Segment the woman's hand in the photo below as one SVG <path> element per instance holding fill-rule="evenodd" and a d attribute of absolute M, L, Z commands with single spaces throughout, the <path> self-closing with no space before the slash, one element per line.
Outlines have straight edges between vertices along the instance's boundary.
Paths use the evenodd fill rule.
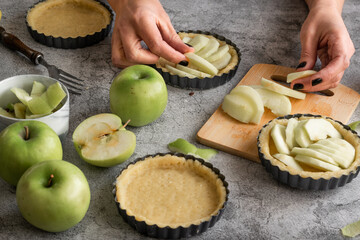
<path fill-rule="evenodd" d="M 113 9 L 116 13 L 116 17 L 112 37 L 112 61 L 114 65 L 121 68 L 139 63 L 148 64 L 153 64 L 157 62 L 160 56 L 175 63 L 182 61 L 186 61 L 186 57 L 182 53 L 194 51 L 192 48 L 184 44 L 174 29 L 167 14 L 158 0 L 108 0 Z M 141 41 L 145 42 L 149 50 L 142 48 Z"/>
<path fill-rule="evenodd" d="M 339 83 L 344 73 L 345 69 L 349 67 L 350 59 L 354 53 L 355 49 L 345 25 L 341 16 L 343 1 L 327 0 L 324 1 L 320 0 L 309 1 L 308 2 L 310 11 L 307 18 L 304 23 L 301 30 L 300 37 L 302 49 L 300 63 L 296 71 L 301 71 L 313 69 L 318 56 L 322 64 L 322 69 L 317 73 L 309 77 L 295 80 L 291 83 L 291 88 L 299 90 L 303 90 L 307 92 L 311 92 L 323 90 L 336 87 Z"/>

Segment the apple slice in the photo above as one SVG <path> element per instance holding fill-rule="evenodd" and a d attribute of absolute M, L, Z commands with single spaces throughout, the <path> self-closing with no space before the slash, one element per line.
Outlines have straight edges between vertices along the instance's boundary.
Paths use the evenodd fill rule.
<path fill-rule="evenodd" d="M 323 139 L 326 139 L 329 135 L 329 137 L 338 138 L 342 138 L 341 134 L 340 134 L 330 122 L 325 119 L 320 118 L 316 118 L 314 119 L 309 119 L 303 126 L 306 131 L 307 132 L 310 139 L 310 140 L 315 141 Z"/>
<path fill-rule="evenodd" d="M 292 89 L 284 86 L 273 81 L 267 80 L 269 79 L 262 78 L 261 81 L 261 85 L 266 88 L 275 92 L 291 97 L 298 99 L 305 99 L 306 95 L 306 94 Z"/>
<path fill-rule="evenodd" d="M 288 97 L 284 95 L 267 89 L 262 87 L 258 88 L 254 88 L 259 94 L 260 95 L 263 102 L 264 106 L 270 109 L 272 113 L 273 113 L 277 116 L 282 116 L 287 115 L 291 113 L 291 103 Z"/>
<path fill-rule="evenodd" d="M 195 76 L 199 78 L 204 78 L 209 77 L 210 79 L 211 75 L 208 74 L 191 68 L 178 64 L 177 63 L 176 68 L 182 71 L 186 72 Z"/>
<path fill-rule="evenodd" d="M 116 114 L 103 113 L 105 114 L 99 114 L 88 118 L 78 125 L 73 134 L 73 140 L 75 148 L 82 159 L 92 165 L 103 167 L 110 167 L 121 163 L 127 160 L 134 152 L 136 144 L 136 137 L 134 133 L 125 129 L 122 125 L 121 120 Z"/>
<path fill-rule="evenodd" d="M 181 40 L 185 43 L 189 43 L 192 39 L 191 37 L 186 36 Z"/>
<path fill-rule="evenodd" d="M 306 70 L 304 71 L 291 73 L 287 75 L 287 83 L 291 83 L 294 80 L 307 77 L 312 75 L 318 72 L 314 71 L 315 70 Z"/>
<path fill-rule="evenodd" d="M 197 55 L 203 57 L 201 58 L 206 58 L 213 54 L 214 53 L 218 50 L 220 44 L 219 43 L 217 40 L 212 38 L 212 39 L 209 40 L 207 45 L 200 50 L 201 51 L 196 52 Z"/>
<path fill-rule="evenodd" d="M 176 68 L 172 67 L 169 65 L 165 65 L 166 69 L 170 71 L 169 72 L 175 75 L 177 75 L 181 77 L 196 78 L 196 76 L 187 72 L 180 70 Z"/>
<path fill-rule="evenodd" d="M 240 95 L 234 94 L 229 94 L 227 95 L 226 95 L 222 104 L 222 108 L 226 114 L 227 113 L 230 116 L 241 122 L 246 123 L 247 123 L 251 122 L 256 111 L 253 106 L 249 103 L 248 99 Z"/>
<path fill-rule="evenodd" d="M 228 54 L 229 48 L 229 47 L 226 43 L 225 45 L 219 47 L 217 51 L 205 59 L 208 61 L 211 62 L 217 61 L 215 60 L 221 59 L 227 52 Z"/>
<path fill-rule="evenodd" d="M 307 120 L 301 120 L 299 122 L 294 130 L 294 133 L 295 139 L 299 146 L 303 147 L 304 148 L 308 147 L 309 145 L 313 143 L 310 139 L 308 134 L 304 127 L 303 127 Z"/>
<path fill-rule="evenodd" d="M 158 63 L 162 66 L 169 65 L 173 67 L 177 66 L 176 65 L 176 64 L 165 59 L 164 58 L 160 57 L 158 61 Z"/>
<path fill-rule="evenodd" d="M 279 124 L 275 124 L 271 131 L 271 136 L 275 144 L 277 151 L 280 153 L 289 155 L 290 153 L 290 151 L 287 144 L 286 145 L 285 136 L 285 131 L 286 127 L 283 125 Z"/>
<path fill-rule="evenodd" d="M 43 94 L 46 90 L 46 86 L 43 84 L 37 81 L 34 81 L 33 84 L 32 89 L 30 95 L 31 97 L 35 96 L 39 96 Z"/>
<path fill-rule="evenodd" d="M 15 103 L 14 105 L 14 109 L 15 117 L 19 119 L 25 119 L 25 114 L 27 106 L 22 103 Z"/>
<path fill-rule="evenodd" d="M 294 147 L 295 147 L 299 146 L 295 138 L 294 131 L 297 126 L 299 122 L 296 118 L 290 118 L 286 127 L 285 133 L 286 137 L 286 142 L 290 150 Z"/>
<path fill-rule="evenodd" d="M 189 60 L 191 64 L 192 64 L 200 70 L 211 75 L 215 75 L 218 73 L 218 69 L 213 65 L 209 62 L 203 58 L 202 58 L 194 53 L 188 52 L 190 53 L 185 53 L 185 55 Z"/>
<path fill-rule="evenodd" d="M 310 148 L 304 148 L 294 147 L 291 151 L 291 155 L 302 155 L 312 157 L 326 162 L 332 164 L 336 166 L 338 166 L 340 165 L 336 162 L 329 156 L 315 150 Z"/>
<path fill-rule="evenodd" d="M 14 113 L 9 112 L 4 109 L 1 107 L 0 108 L 0 115 L 12 118 L 16 118 L 15 117 Z"/>
<path fill-rule="evenodd" d="M 14 88 L 11 89 L 11 90 L 21 102 L 27 106 L 28 102 L 33 98 L 23 89 L 14 87 Z"/>
<path fill-rule="evenodd" d="M 295 156 L 295 160 L 296 160 L 303 163 L 313 167 L 320 170 L 325 171 L 336 171 L 341 170 L 341 168 L 328 163 L 309 156 L 301 155 L 300 154 Z"/>
<path fill-rule="evenodd" d="M 350 160 L 354 158 L 351 157 L 351 154 L 347 154 L 346 152 L 341 152 L 340 150 L 329 147 L 322 144 L 314 143 L 309 146 L 309 148 L 313 149 L 332 158 L 336 162 L 342 167 L 346 165 L 344 159 L 350 159 L 347 161 L 352 161 Z"/>
<path fill-rule="evenodd" d="M 219 59 L 212 62 L 210 63 L 213 64 L 218 70 L 222 69 L 228 65 L 231 59 L 231 57 L 230 53 L 226 53 L 223 57 Z"/>
<path fill-rule="evenodd" d="M 65 98 L 66 94 L 59 83 L 57 82 L 48 87 L 46 91 L 42 95 L 37 97 L 35 96 L 29 101 L 28 101 L 27 105 L 30 110 L 33 114 L 48 114 Z"/>
<path fill-rule="evenodd" d="M 192 40 L 187 43 L 190 45 L 194 48 L 195 52 L 199 51 L 200 50 L 207 45 L 210 39 L 202 35 L 196 35 L 195 37 L 191 39 Z"/>
<path fill-rule="evenodd" d="M 277 159 L 286 165 L 295 169 L 299 171 L 303 171 L 303 169 L 297 161 L 291 156 L 285 154 L 277 153 L 272 156 Z"/>
<path fill-rule="evenodd" d="M 254 115 L 250 121 L 251 122 L 258 124 L 260 121 L 264 112 L 264 106 L 260 94 L 252 88 L 248 86 L 242 85 L 240 85 L 236 87 L 230 92 L 231 95 L 235 94 L 246 98 L 250 105 L 251 104 L 253 109 L 255 110 L 255 114 Z"/>

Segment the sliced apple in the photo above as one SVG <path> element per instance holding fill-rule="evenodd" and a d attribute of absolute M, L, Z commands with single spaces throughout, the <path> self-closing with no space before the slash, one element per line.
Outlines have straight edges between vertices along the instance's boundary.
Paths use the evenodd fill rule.
<path fill-rule="evenodd" d="M 211 75 L 208 74 L 191 68 L 178 64 L 177 63 L 176 68 L 182 71 L 186 72 L 195 76 L 199 78 L 204 78 L 209 77 L 210 79 Z"/>
<path fill-rule="evenodd" d="M 34 81 L 33 84 L 32 89 L 30 95 L 31 97 L 35 96 L 39 96 L 43 94 L 46 90 L 47 89 L 45 85 L 37 81 Z"/>
<path fill-rule="evenodd" d="M 200 50 L 207 45 L 210 39 L 202 35 L 196 35 L 195 37 L 191 39 L 192 40 L 187 43 L 190 45 L 194 48 L 195 52 L 199 51 Z"/>
<path fill-rule="evenodd" d="M 202 58 L 194 53 L 188 52 L 190 53 L 185 53 L 185 55 L 189 60 L 191 64 L 192 64 L 200 70 L 211 75 L 215 75 L 218 73 L 218 69 L 213 65 L 209 62 L 203 58 Z"/>
<path fill-rule="evenodd" d="M 295 169 L 299 171 L 303 171 L 303 168 L 301 166 L 293 157 L 286 154 L 277 153 L 272 156 L 277 159 L 286 165 Z"/>
<path fill-rule="evenodd" d="M 218 50 L 220 44 L 219 43 L 217 40 L 212 38 L 212 39 L 209 40 L 206 46 L 199 51 L 195 53 L 203 58 L 206 58 L 213 54 L 214 53 Z"/>
<path fill-rule="evenodd" d="M 291 103 L 288 97 L 284 95 L 267 89 L 262 87 L 256 87 L 255 89 L 259 94 L 260 95 L 263 102 L 264 106 L 270 109 L 272 113 L 273 113 L 277 116 L 282 116 L 287 115 L 291 113 Z"/>
<path fill-rule="evenodd" d="M 315 158 L 326 162 L 332 164 L 336 166 L 340 166 L 339 165 L 336 161 L 334 161 L 332 157 L 310 148 L 304 148 L 294 147 L 291 151 L 291 155 L 303 155 Z"/>
<path fill-rule="evenodd" d="M 263 78 L 261 80 L 261 85 L 266 88 L 270 90 L 284 95 L 298 99 L 305 99 L 306 95 L 307 94 L 294 90 L 282 85 L 270 80 Z"/>
<path fill-rule="evenodd" d="M 172 67 L 169 65 L 165 65 L 166 69 L 171 73 L 175 75 L 177 75 L 181 77 L 196 78 L 196 76 L 187 72 L 180 70 L 176 68 Z"/>
<path fill-rule="evenodd" d="M 243 97 L 244 96 L 233 94 L 230 94 L 226 95 L 222 104 L 222 108 L 224 111 L 226 113 L 237 120 L 244 123 L 248 123 L 251 122 L 256 111 L 249 102 L 248 99 Z"/>
<path fill-rule="evenodd" d="M 286 127 L 283 125 L 279 124 L 275 124 L 271 131 L 271 136 L 275 144 L 277 151 L 280 153 L 289 155 L 290 153 L 290 151 L 287 144 L 286 145 L 285 136 L 285 131 Z"/>
<path fill-rule="evenodd" d="M 286 137 L 286 142 L 290 150 L 294 147 L 295 147 L 299 146 L 295 138 L 294 131 L 297 126 L 299 122 L 296 118 L 290 118 L 286 127 L 285 133 Z"/>
<path fill-rule="evenodd" d="M 301 120 L 299 122 L 294 130 L 294 133 L 295 139 L 298 145 L 304 148 L 308 147 L 309 145 L 313 143 L 310 139 L 308 134 L 304 127 L 303 127 L 307 120 Z"/>
<path fill-rule="evenodd" d="M 181 40 L 185 43 L 189 43 L 192 39 L 191 37 L 186 36 Z"/>
<path fill-rule="evenodd" d="M 229 93 L 232 95 L 234 94 L 239 95 L 247 99 L 247 100 L 254 110 L 254 115 L 250 121 L 250 122 L 258 124 L 260 121 L 264 112 L 264 106 L 260 95 L 252 88 L 248 86 L 244 85 L 240 85 L 236 87 Z"/>
<path fill-rule="evenodd" d="M 134 152 L 136 144 L 136 137 L 134 133 L 125 129 L 122 125 L 121 119 L 115 114 L 103 113 L 105 114 L 99 114 L 88 118 L 78 125 L 74 132 L 72 137 L 73 139 L 74 145 L 78 153 L 83 160 L 93 165 L 103 167 L 110 167 L 121 163 L 127 160 Z"/>
<path fill-rule="evenodd" d="M 0 107 L 0 115 L 12 118 L 16 118 L 15 117 L 14 113 L 9 112 L 4 109 Z"/>
<path fill-rule="evenodd" d="M 325 171 L 336 171 L 341 170 L 341 168 L 323 161 L 319 160 L 315 158 L 303 155 L 296 155 L 295 157 L 295 161 L 296 160 L 303 163 L 320 170 Z"/>
<path fill-rule="evenodd" d="M 15 117 L 19 119 L 25 119 L 25 114 L 27 106 L 22 103 L 15 103 L 14 105 L 14 109 Z"/>
<path fill-rule="evenodd" d="M 312 75 L 318 72 L 314 71 L 315 70 L 305 70 L 305 71 L 290 73 L 287 75 L 287 83 L 291 83 L 293 81 L 297 79 L 304 78 Z"/>
<path fill-rule="evenodd" d="M 210 63 L 212 64 L 219 70 L 220 70 L 227 66 L 229 63 L 231 59 L 231 57 L 230 53 L 226 53 L 223 57 L 219 59 L 212 62 Z"/>
<path fill-rule="evenodd" d="M 229 48 L 229 47 L 226 43 L 225 45 L 219 47 L 217 51 L 205 59 L 208 61 L 211 62 L 217 61 L 215 60 L 221 59 L 227 52 L 228 54 Z"/>
<path fill-rule="evenodd" d="M 30 110 L 33 114 L 48 114 L 65 98 L 66 94 L 59 83 L 57 82 L 48 87 L 46 91 L 42 95 L 37 97 L 35 96 L 29 101 L 28 101 L 27 105 Z"/>
<path fill-rule="evenodd" d="M 172 66 L 173 67 L 177 66 L 176 65 L 176 64 L 165 59 L 161 57 L 160 57 L 158 61 L 159 64 L 163 66 L 168 65 Z"/>
<path fill-rule="evenodd" d="M 342 138 L 342 136 L 341 135 L 331 123 L 325 119 L 319 118 L 315 118 L 313 119 L 309 119 L 303 126 L 306 131 L 307 132 L 310 139 L 310 140 L 315 141 L 323 139 L 326 139 L 327 137 Z"/>
<path fill-rule="evenodd" d="M 32 98 L 25 90 L 20 88 L 15 87 L 11 89 L 11 90 L 22 103 L 27 106 L 28 103 L 31 99 L 32 101 Z"/>

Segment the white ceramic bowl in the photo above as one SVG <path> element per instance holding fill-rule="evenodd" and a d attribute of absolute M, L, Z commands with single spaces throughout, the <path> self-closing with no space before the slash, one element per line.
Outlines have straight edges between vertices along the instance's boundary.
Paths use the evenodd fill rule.
<path fill-rule="evenodd" d="M 69 93 L 67 89 L 63 84 L 59 82 L 65 92 L 67 96 L 62 100 L 63 105 L 60 109 L 53 113 L 49 115 L 40 118 L 32 119 L 20 119 L 12 118 L 0 115 L 0 131 L 2 130 L 11 124 L 20 121 L 31 120 L 35 120 L 43 122 L 50 126 L 57 134 L 63 141 L 68 131 L 69 127 L 69 114 L 70 110 L 69 103 Z M 30 93 L 33 83 L 35 80 L 42 83 L 47 87 L 52 84 L 59 81 L 52 78 L 46 76 L 38 75 L 19 75 L 17 76 L 11 77 L 0 81 L 0 107 L 6 107 L 10 103 L 14 103 L 19 102 L 16 96 L 12 93 L 10 89 L 14 87 L 19 87 Z"/>

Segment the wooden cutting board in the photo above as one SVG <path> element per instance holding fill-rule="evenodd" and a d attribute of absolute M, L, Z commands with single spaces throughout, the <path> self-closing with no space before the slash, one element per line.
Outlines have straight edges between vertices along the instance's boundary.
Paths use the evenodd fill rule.
<path fill-rule="evenodd" d="M 260 123 L 258 125 L 252 124 L 244 124 L 234 119 L 225 113 L 220 106 L 199 131 L 197 134 L 197 140 L 201 143 L 210 147 L 214 148 L 258 162 L 260 162 L 257 151 L 257 139 L 258 133 L 264 124 L 277 117 L 266 108 Z M 292 109 L 291 114 L 300 113 L 308 113 L 328 116 L 336 120 L 347 123 L 357 106 L 360 100 L 360 94 L 349 88 L 340 84 L 336 88 L 331 90 L 335 93 L 332 97 L 322 95 L 309 93 L 304 100 L 290 98 L 292 105 Z M 281 66 L 266 64 L 255 64 L 237 85 L 259 85 L 262 77 L 270 79 L 272 75 L 281 75 L 285 76 L 289 73 L 295 71 L 295 69 Z"/>

